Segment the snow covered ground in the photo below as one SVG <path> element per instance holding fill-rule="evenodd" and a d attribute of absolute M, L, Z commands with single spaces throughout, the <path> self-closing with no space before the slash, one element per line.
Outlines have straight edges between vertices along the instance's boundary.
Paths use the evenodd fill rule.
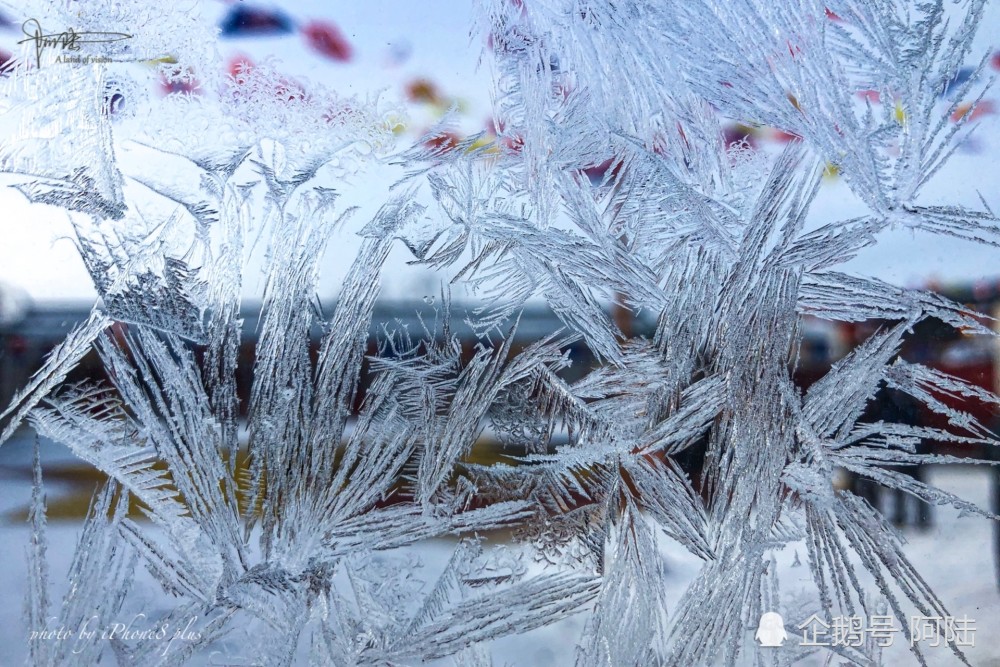
<path fill-rule="evenodd" d="M 967 649 L 968 660 L 976 667 L 1000 667 L 1000 595 L 995 574 L 992 526 L 985 518 L 959 517 L 956 509 L 937 507 L 933 528 L 925 532 L 905 528 L 906 552 L 955 618 L 964 616 L 975 621 L 974 646 Z M 30 535 L 24 519 L 31 490 L 30 475 L 32 436 L 23 434 L 0 449 L 0 587 L 6 604 L 0 610 L 0 666 L 24 663 L 28 633 L 18 600 L 24 599 L 27 584 L 25 551 Z M 496 665 L 545 666 L 573 665 L 573 648 L 586 621 L 585 612 L 562 622 L 495 642 L 491 647 Z M 71 454 L 56 444 L 42 442 L 42 454 L 48 503 L 63 514 L 72 514 L 72 504 L 86 503 L 86 491 L 94 482 L 84 469 L 77 468 Z M 982 466 L 932 467 L 930 483 L 987 507 L 990 499 L 990 471 Z M 55 601 L 65 590 L 65 580 L 80 523 L 79 519 L 52 519 L 49 526 L 49 561 Z M 671 573 L 669 598 L 675 602 L 698 571 L 699 562 L 674 544 L 663 544 Z M 796 549 L 790 548 L 778 555 L 783 596 L 794 597 L 798 587 L 807 587 L 810 581 L 804 549 L 797 550 L 802 563 L 795 567 Z M 426 568 L 420 575 L 430 580 L 445 564 L 454 546 L 454 540 L 437 540 L 419 545 L 414 551 Z M 896 634 L 884 657 L 884 665 L 916 664 L 901 633 Z M 958 663 L 947 649 L 930 647 L 930 640 L 923 641 L 931 665 L 947 666 Z M 149 599 L 152 605 L 157 593 L 147 577 L 139 576 L 140 586 L 148 586 Z M 786 626 L 796 626 L 806 619 L 785 618 Z M 823 664 L 818 655 L 800 664 Z M 799 643 L 802 637 L 790 636 L 788 642 Z M 494 535 L 490 540 L 503 540 L 506 536 Z"/>

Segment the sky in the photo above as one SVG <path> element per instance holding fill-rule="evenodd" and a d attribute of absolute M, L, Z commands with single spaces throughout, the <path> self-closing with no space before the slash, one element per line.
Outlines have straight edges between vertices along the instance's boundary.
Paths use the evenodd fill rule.
<path fill-rule="evenodd" d="M 292 32 L 276 36 L 222 40 L 219 47 L 225 61 L 242 54 L 256 61 L 272 55 L 289 75 L 308 82 L 318 82 L 344 96 L 381 94 L 387 100 L 403 100 L 407 84 L 424 77 L 435 84 L 445 102 L 459 104 L 464 129 L 471 132 L 483 129 L 490 115 L 490 68 L 478 65 L 481 40 L 470 38 L 471 2 L 421 3 L 384 0 L 377 3 L 305 1 L 285 4 L 282 10 L 294 25 Z M 51 207 L 30 205 L 13 189 L 0 186 L 0 283 L 37 301 L 93 300 L 96 294 L 74 246 L 66 213 Z M 904 229 L 884 231 L 878 244 L 840 268 L 854 273 L 878 277 L 901 286 L 918 287 L 931 281 L 947 284 L 1000 278 L 1000 253 L 999 249 Z M 995 115 L 985 117 L 977 131 L 974 150 L 961 151 L 925 190 L 928 199 L 977 205 L 979 193 L 994 210 L 1000 210 L 1000 123 Z M 401 246 L 392 253 L 384 274 L 383 294 L 390 299 L 418 298 L 440 292 L 439 277 L 406 264 L 407 253 Z M 335 231 L 319 286 L 321 298 L 333 298 L 360 242 L 351 228 Z M 826 182 L 811 210 L 810 227 L 865 212 L 841 180 Z M 349 62 L 340 62 L 316 52 L 304 38 L 307 26 L 315 19 L 334 22 L 353 50 Z M 991 3 L 976 48 L 990 49 L 989 37 L 1000 33 L 1000 2 Z M 385 190 L 357 184 L 352 194 L 366 209 L 377 207 Z M 410 106 L 412 127 L 428 126 L 441 111 L 433 105 Z M 0 46 L 12 52 L 21 19 L 9 16 L 13 25 L 0 33 Z M 218 1 L 208 5 L 210 14 L 220 23 L 234 5 Z M 244 294 L 249 299 L 258 294 L 263 282 L 249 279 Z M 277 5 L 242 3 L 243 7 L 273 8 Z"/>

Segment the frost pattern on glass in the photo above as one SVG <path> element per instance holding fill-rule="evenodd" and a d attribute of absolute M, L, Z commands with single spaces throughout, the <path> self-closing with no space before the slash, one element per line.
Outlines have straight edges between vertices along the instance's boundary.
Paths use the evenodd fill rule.
<path fill-rule="evenodd" d="M 111 623 L 138 595 L 131 572 L 139 562 L 163 590 L 162 623 L 197 618 L 197 639 L 174 647 L 115 639 L 72 653 L 72 644 L 31 643 L 32 665 L 96 664 L 102 652 L 125 664 L 184 664 L 232 640 L 265 664 L 389 665 L 452 657 L 459 665 L 492 665 L 488 641 L 589 612 L 576 651 L 577 665 L 793 664 L 804 655 L 791 645 L 764 655 L 744 638 L 781 600 L 773 553 L 803 543 L 819 616 L 895 614 L 906 635 L 909 612 L 946 617 L 949 611 L 905 558 L 898 534 L 861 498 L 832 487 L 838 466 L 923 499 L 995 518 L 974 505 L 892 470 L 891 464 L 956 460 L 915 451 L 920 439 L 996 445 L 988 428 L 939 400 L 941 393 L 996 404 L 998 397 L 938 371 L 898 359 L 904 333 L 929 316 L 977 335 L 991 335 L 979 316 L 946 299 L 835 270 L 893 225 L 1000 245 L 1000 224 L 985 204 L 924 205 L 919 193 L 972 126 L 946 122 L 961 102 L 980 99 L 985 86 L 975 76 L 947 103 L 938 97 L 967 58 L 983 2 L 966 1 L 958 21 L 945 22 L 943 4 L 860 1 L 617 3 L 486 0 L 476 33 L 488 39 L 499 139 L 486 146 L 473 136 L 448 149 L 396 146 L 393 109 L 378 99 L 347 99 L 283 79 L 271 62 L 223 78 L 196 14 L 139 3 L 93 3 L 78 12 L 38 5 L 43 20 L 103 30 L 152 25 L 101 65 L 58 68 L 26 51 L 5 78 L 0 164 L 28 200 L 70 212 L 79 250 L 102 299 L 90 320 L 73 332 L 3 414 L 3 440 L 26 418 L 39 434 L 63 443 L 112 480 L 96 492 L 57 613 L 49 599 L 41 467 L 36 458 L 27 623 L 78 626 L 92 615 Z M 453 332 L 448 292 L 424 338 L 372 320 L 384 263 L 397 241 L 425 266 L 485 300 L 469 322 L 481 336 L 470 358 Z M 315 294 L 322 258 L 333 231 L 356 223 L 340 200 L 354 175 L 374 164 L 397 179 L 377 215 L 356 225 L 363 240 L 329 317 Z M 804 393 L 791 382 L 803 314 L 849 322 L 882 317 L 899 323 L 875 333 Z M 265 284 L 247 421 L 240 422 L 236 378 L 246 257 L 265 248 Z M 113 112 L 108 90 L 145 94 L 136 60 L 151 60 L 169 77 L 199 75 L 204 95 L 172 94 L 146 119 Z M 863 421 L 864 408 L 882 386 L 906 393 L 945 417 L 949 429 Z M 838 169 L 868 214 L 804 231 L 824 169 Z M 775 127 L 799 138 L 775 155 L 724 142 L 719 116 Z M 704 563 L 684 596 L 668 609 L 660 542 L 673 539 Z M 512 346 L 520 312 L 540 296 L 565 326 L 520 350 Z M 511 464 L 475 465 L 465 459 L 485 428 L 527 452 Z M 429 572 L 405 547 L 441 535 L 461 536 L 444 572 Z M 655 337 L 631 336 L 608 315 L 607 304 L 657 316 Z M 91 347 L 99 353 L 110 381 L 65 385 L 67 374 Z M 565 380 L 569 345 L 582 341 L 601 363 L 577 381 Z M 692 482 L 674 459 L 698 443 L 708 443 L 701 484 Z M 367 391 L 357 406 L 370 328 L 386 325 Z M 880 645 L 833 649 L 855 665 L 880 664 Z M 863 88 L 899 101 L 896 107 L 857 103 L 852 92 Z M 502 527 L 515 543 L 501 548 L 479 536 Z M 139 195 L 171 205 L 164 217 L 136 204 Z M 151 523 L 128 516 L 134 500 Z M 584 172 L 608 164 L 596 184 Z"/>

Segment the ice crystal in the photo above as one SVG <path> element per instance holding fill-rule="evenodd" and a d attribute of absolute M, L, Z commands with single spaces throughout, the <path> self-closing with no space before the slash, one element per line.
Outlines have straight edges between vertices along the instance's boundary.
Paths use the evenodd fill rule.
<path fill-rule="evenodd" d="M 108 62 L 68 67 L 33 60 L 27 48 L 4 81 L 2 167 L 31 202 L 66 209 L 102 302 L 4 411 L 4 440 L 24 421 L 106 474 L 81 534 L 58 619 L 64 627 L 107 626 L 134 608 L 133 566 L 139 561 L 161 590 L 156 623 L 187 629 L 184 642 L 142 642 L 122 636 L 75 645 L 31 641 L 32 664 L 181 664 L 240 647 L 264 664 L 406 665 L 452 656 L 459 665 L 491 665 L 488 641 L 589 611 L 575 657 L 577 665 L 791 664 L 805 656 L 790 646 L 767 654 L 747 640 L 762 615 L 783 605 L 774 554 L 793 542 L 804 546 L 817 614 L 886 614 L 947 616 L 947 609 L 905 558 L 898 534 L 861 498 L 832 486 L 839 467 L 926 500 L 992 516 L 972 504 L 893 470 L 892 464 L 955 461 L 915 449 L 922 439 L 996 445 L 992 431 L 941 396 L 998 404 L 990 392 L 898 356 L 906 333 L 929 317 L 976 335 L 991 335 L 980 316 L 946 299 L 835 270 L 895 224 L 1000 246 L 1000 224 L 985 204 L 927 205 L 919 194 L 967 131 L 971 114 L 949 124 L 958 103 L 979 98 L 984 85 L 974 76 L 946 102 L 940 96 L 968 57 L 983 1 L 969 0 L 950 23 L 943 2 L 597 2 L 484 0 L 479 25 L 495 80 L 497 141 L 484 146 L 478 135 L 445 147 L 434 143 L 448 121 L 412 149 L 394 145 L 394 110 L 377 99 L 348 99 L 284 77 L 271 61 L 215 77 L 214 50 L 192 9 L 94 2 L 78 11 L 37 10 L 45 22 L 101 31 L 138 30 L 128 45 L 108 46 Z M 397 241 L 421 264 L 484 299 L 467 318 L 477 336 L 470 352 L 454 332 L 449 292 L 422 340 L 373 319 L 384 264 Z M 890 320 L 804 392 L 792 380 L 803 315 L 841 321 Z M 240 304 L 248 257 L 263 246 L 265 284 L 246 419 L 242 419 L 236 381 L 243 325 Z M 41 467 L 36 458 L 27 621 L 43 627 L 50 617 Z M 316 296 L 323 255 L 334 231 L 349 227 L 363 238 L 329 317 Z M 806 221 L 824 171 L 834 166 L 869 212 L 812 229 Z M 865 409 L 883 387 L 909 395 L 944 417 L 941 428 L 866 420 Z M 397 171 L 384 205 L 354 227 L 359 211 L 340 203 L 353 175 L 375 164 Z M 704 564 L 684 595 L 668 609 L 661 541 L 676 541 Z M 797 139 L 775 154 L 724 141 L 719 116 L 783 130 Z M 520 313 L 540 296 L 564 326 L 527 345 L 514 345 Z M 201 87 L 151 106 L 140 59 L 168 78 L 197 77 Z M 443 572 L 431 572 L 406 548 L 446 534 L 460 537 Z M 67 375 L 89 349 L 98 351 L 108 379 L 66 385 Z M 508 447 L 504 462 L 476 464 L 468 456 L 487 431 Z M 654 336 L 635 335 L 607 312 L 608 306 L 657 319 Z M 856 664 L 879 664 L 881 647 L 872 643 L 830 649 Z M 599 363 L 570 379 L 568 349 L 584 345 Z M 688 476 L 680 459 L 700 446 L 707 451 L 699 478 Z M 857 103 L 857 90 L 874 90 L 897 104 Z M 497 528 L 514 535 L 508 548 L 481 539 Z M 117 114 L 116 100 L 125 96 L 144 113 Z M 376 355 L 367 343 L 378 324 L 384 332 Z M 150 522 L 129 515 L 133 500 Z"/>

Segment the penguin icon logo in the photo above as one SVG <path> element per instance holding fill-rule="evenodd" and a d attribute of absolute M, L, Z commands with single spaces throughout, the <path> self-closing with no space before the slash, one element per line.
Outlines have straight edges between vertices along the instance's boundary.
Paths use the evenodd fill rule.
<path fill-rule="evenodd" d="M 755 638 L 760 643 L 762 647 L 780 647 L 787 638 L 787 634 L 784 627 L 784 623 L 781 615 L 775 612 L 766 612 L 761 617 Z"/>

